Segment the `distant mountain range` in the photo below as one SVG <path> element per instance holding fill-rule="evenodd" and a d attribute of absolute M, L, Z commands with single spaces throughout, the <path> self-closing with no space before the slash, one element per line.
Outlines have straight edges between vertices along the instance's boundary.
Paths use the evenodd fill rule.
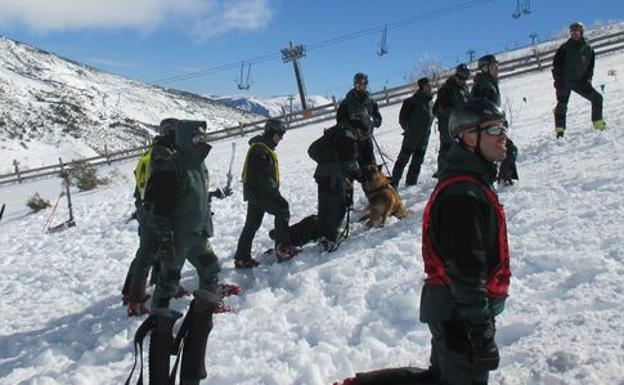
<path fill-rule="evenodd" d="M 158 87 L 108 73 L 58 56 L 31 46 L 0 36 L 0 173 L 10 170 L 14 159 L 26 167 L 57 162 L 59 156 L 73 158 L 89 156 L 99 153 L 127 148 L 145 143 L 147 135 L 153 135 L 160 120 L 167 117 L 206 120 L 209 130 L 216 130 L 263 118 L 257 115 L 202 96 L 176 90 Z"/>
<path fill-rule="evenodd" d="M 236 95 L 218 96 L 210 96 L 210 98 L 249 112 L 267 117 L 273 117 L 282 116 L 285 112 L 290 114 L 292 106 L 292 111 L 301 111 L 301 104 L 298 96 L 277 96 L 265 99 L 252 95 L 234 94 Z M 332 103 L 331 99 L 321 96 L 307 96 L 307 107 L 311 108 Z"/>

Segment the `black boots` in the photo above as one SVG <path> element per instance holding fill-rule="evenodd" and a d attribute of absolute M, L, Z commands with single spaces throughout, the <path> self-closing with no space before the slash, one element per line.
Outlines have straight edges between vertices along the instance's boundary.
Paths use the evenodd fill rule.
<path fill-rule="evenodd" d="M 201 379 L 207 376 L 205 365 L 206 348 L 208 338 L 213 326 L 213 320 L 212 320 L 214 309 L 220 304 L 221 300 L 215 292 L 206 290 L 198 290 L 193 293 L 195 297 L 185 318 L 180 333 L 185 335 L 179 337 L 184 337 L 180 377 L 182 385 L 198 385 Z"/>
<path fill-rule="evenodd" d="M 173 339 L 172 329 L 175 322 L 183 314 L 167 309 L 155 309 L 150 317 L 153 318 L 154 326 L 151 333 L 149 348 L 149 385 L 170 385 L 170 375 L 169 371 L 170 365 L 170 357 L 172 353 L 174 338 Z"/>

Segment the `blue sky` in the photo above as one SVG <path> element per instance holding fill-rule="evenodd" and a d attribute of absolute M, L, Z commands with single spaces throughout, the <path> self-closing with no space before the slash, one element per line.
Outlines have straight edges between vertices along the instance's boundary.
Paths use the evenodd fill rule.
<path fill-rule="evenodd" d="M 297 93 L 292 64 L 283 64 L 278 52 L 292 42 L 309 46 L 353 33 L 371 30 L 371 34 L 336 44 L 323 44 L 318 48 L 309 50 L 301 62 L 308 93 L 341 97 L 350 87 L 353 73 L 368 72 L 372 89 L 401 84 L 426 56 L 450 66 L 467 59 L 467 49 L 475 49 L 477 57 L 530 43 L 529 33 L 536 32 L 539 40 L 545 40 L 561 32 L 571 21 L 580 20 L 587 25 L 624 19 L 624 0 L 530 0 L 531 13 L 515 19 L 510 16 L 516 10 L 516 0 L 452 0 L 423 1 L 411 0 L 361 1 L 232 0 L 55 0 L 53 7 L 50 0 L 0 0 L 0 34 L 113 73 L 139 80 L 202 94 L 225 94 L 240 93 L 236 86 L 240 62 L 269 55 L 269 59 L 253 64 L 251 72 L 252 86 L 246 93 L 263 96 L 284 95 Z M 382 33 L 374 29 L 410 19 L 401 25 L 388 30 L 389 53 L 380 58 L 376 53 Z M 233 63 L 230 69 L 177 82 L 162 82 L 168 78 L 222 66 Z M 450 11 L 451 7 L 464 8 L 459 11 Z M 421 17 L 435 13 L 436 17 Z"/>

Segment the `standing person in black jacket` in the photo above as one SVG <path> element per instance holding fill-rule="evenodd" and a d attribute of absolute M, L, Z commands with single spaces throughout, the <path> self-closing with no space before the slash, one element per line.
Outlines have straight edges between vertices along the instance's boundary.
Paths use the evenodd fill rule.
<path fill-rule="evenodd" d="M 571 92 L 573 91 L 591 102 L 592 108 L 591 118 L 595 129 L 601 131 L 606 127 L 602 114 L 603 97 L 592 85 L 592 81 L 595 59 L 595 53 L 583 35 L 584 29 L 583 24 L 579 22 L 573 22 L 569 28 L 571 37 L 563 44 L 557 50 L 553 60 L 553 67 L 552 71 L 556 93 L 557 104 L 554 110 L 555 130 L 557 139 L 563 137 L 566 127 L 566 120 L 567 106 Z"/>
<path fill-rule="evenodd" d="M 275 216 L 275 237 L 276 241 L 275 254 L 280 263 L 293 257 L 298 251 L 290 242 L 288 231 L 288 226 L 290 214 L 288 201 L 282 196 L 279 190 L 279 176 L 278 159 L 275 148 L 282 139 L 286 131 L 284 123 L 277 119 L 270 119 L 265 125 L 263 134 L 251 138 L 243 169 L 243 197 L 248 203 L 247 214 L 243 230 L 239 238 L 235 258 L 235 267 L 241 269 L 257 267 L 259 263 L 251 256 L 252 242 L 266 212 Z"/>
<path fill-rule="evenodd" d="M 453 141 L 450 135 L 448 124 L 450 115 L 453 110 L 467 102 L 469 98 L 469 90 L 466 83 L 470 77 L 470 70 L 467 65 L 462 63 L 457 66 L 454 74 L 448 78 L 438 91 L 436 101 L 433 108 L 433 114 L 437 117 L 440 142 L 437 163 L 437 170 L 434 176 L 435 178 L 443 167 L 444 161 Z"/>
<path fill-rule="evenodd" d="M 450 119 L 451 136 L 455 139 L 447 158 L 447 165 L 439 176 L 439 181 L 424 209 L 422 237 L 422 255 L 427 276 L 422 291 L 420 309 L 420 321 L 428 324 L 432 334 L 431 365 L 427 373 L 441 385 L 487 385 L 490 371 L 499 367 L 499 352 L 495 340 L 495 317 L 503 311 L 510 281 L 509 257 L 505 215 L 493 186 L 496 174 L 496 162 L 506 158 L 506 133 L 505 114 L 497 105 L 485 100 L 468 102 L 454 111 Z"/>
<path fill-rule="evenodd" d="M 405 166 L 411 157 L 411 162 L 409 166 L 406 178 L 406 186 L 416 185 L 428 144 L 433 119 L 432 108 L 432 87 L 429 78 L 424 77 L 417 81 L 418 89 L 416 93 L 404 101 L 401 108 L 399 116 L 399 122 L 403 130 L 404 136 L 401 149 L 394 166 L 392 173 L 392 182 L 395 187 L 398 187 Z"/>
<path fill-rule="evenodd" d="M 346 94 L 345 98 L 340 104 L 337 113 L 337 123 L 342 123 L 347 124 L 352 116 L 358 113 L 365 112 L 370 118 L 364 129 L 358 131 L 358 163 L 360 168 L 366 165 L 376 164 L 374 153 L 374 146 L 372 137 L 374 128 L 380 127 L 382 123 L 382 118 L 377 104 L 370 96 L 367 90 L 368 86 L 368 76 L 363 73 L 355 73 L 353 80 L 354 87 Z"/>
<path fill-rule="evenodd" d="M 501 108 L 501 98 L 498 83 L 499 68 L 497 59 L 492 55 L 486 55 L 478 59 L 478 66 L 481 71 L 475 77 L 471 92 L 471 98 L 475 100 L 489 100 Z M 516 164 L 518 149 L 511 140 L 507 137 L 507 155 L 500 165 L 499 172 L 497 176 L 498 184 L 513 185 L 513 180 L 517 180 L 518 176 Z"/>

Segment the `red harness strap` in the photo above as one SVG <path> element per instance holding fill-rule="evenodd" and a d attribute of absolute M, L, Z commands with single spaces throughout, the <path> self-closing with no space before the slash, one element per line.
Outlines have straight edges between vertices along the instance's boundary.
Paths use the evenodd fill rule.
<path fill-rule="evenodd" d="M 422 255 L 427 276 L 425 283 L 431 285 L 437 285 L 442 284 L 449 286 L 451 282 L 446 274 L 444 263 L 433 247 L 430 231 L 431 221 L 431 209 L 438 196 L 444 189 L 453 184 L 463 182 L 473 183 L 481 187 L 488 199 L 495 209 L 498 221 L 499 258 L 499 262 L 495 269 L 489 274 L 486 286 L 488 296 L 496 298 L 503 298 L 507 296 L 510 283 L 511 270 L 510 269 L 510 258 L 508 244 L 505 213 L 503 207 L 499 202 L 497 196 L 485 185 L 477 178 L 471 175 L 464 174 L 460 174 L 445 180 L 438 184 L 434 190 L 424 210 L 423 216 L 422 239 Z"/>

